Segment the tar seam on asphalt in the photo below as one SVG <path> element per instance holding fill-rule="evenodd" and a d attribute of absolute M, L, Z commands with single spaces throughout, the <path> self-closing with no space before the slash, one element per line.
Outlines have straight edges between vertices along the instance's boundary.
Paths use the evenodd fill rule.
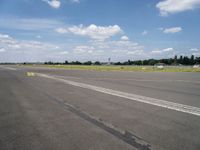
<path fill-rule="evenodd" d="M 120 129 L 118 129 L 111 124 L 109 124 L 105 122 L 101 119 L 97 119 L 97 117 L 92 116 L 87 113 L 82 111 L 78 108 L 72 105 L 67 103 L 62 100 L 55 97 L 51 95 L 46 91 L 45 91 L 38 87 L 36 87 L 30 84 L 33 88 L 38 90 L 44 95 L 48 97 L 49 97 L 49 99 L 59 104 L 64 108 L 76 115 L 90 123 L 96 126 L 97 126 L 110 134 L 126 143 L 139 150 L 151 150 L 151 145 L 145 141 L 141 138 L 135 135 L 128 131 L 124 131 Z"/>

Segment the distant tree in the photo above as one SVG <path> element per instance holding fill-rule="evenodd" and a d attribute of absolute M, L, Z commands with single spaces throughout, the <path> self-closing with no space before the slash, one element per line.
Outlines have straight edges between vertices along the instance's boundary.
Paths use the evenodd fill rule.
<path fill-rule="evenodd" d="M 163 59 L 162 58 L 161 63 L 168 64 L 169 66 L 169 59 Z M 173 61 L 174 61 L 174 60 L 173 59 Z"/>
<path fill-rule="evenodd" d="M 175 55 L 174 58 L 174 62 L 172 63 L 177 64 L 177 55 Z"/>
<path fill-rule="evenodd" d="M 150 59 L 148 63 L 148 65 L 154 65 L 158 62 L 156 60 L 152 59 Z"/>
<path fill-rule="evenodd" d="M 174 61 L 171 57 L 169 60 L 169 65 L 173 64 L 174 62 Z M 178 58 L 177 60 L 177 64 L 176 65 L 178 64 Z"/>
<path fill-rule="evenodd" d="M 67 60 L 63 63 L 65 64 L 69 64 L 69 62 Z"/>
<path fill-rule="evenodd" d="M 190 59 L 186 56 L 184 56 L 183 59 L 183 64 L 185 65 L 189 65 L 190 63 Z"/>
<path fill-rule="evenodd" d="M 122 65 L 122 63 L 121 62 L 118 62 L 114 63 L 114 65 Z"/>
<path fill-rule="evenodd" d="M 179 64 L 183 64 L 183 56 L 181 55 L 178 61 Z"/>
<path fill-rule="evenodd" d="M 142 61 L 140 60 L 136 61 L 134 61 L 134 64 L 137 65 L 142 65 Z"/>
<path fill-rule="evenodd" d="M 194 59 L 194 55 L 191 55 L 190 61 L 190 65 L 194 65 L 195 63 Z"/>
<path fill-rule="evenodd" d="M 143 65 L 149 65 L 149 60 L 144 60 L 143 63 Z"/>
<path fill-rule="evenodd" d="M 84 62 L 83 65 L 92 65 L 92 62 L 90 61 L 86 61 L 88 62 Z"/>
<path fill-rule="evenodd" d="M 72 61 L 71 64 L 74 65 L 81 65 L 82 63 L 78 61 L 74 61 L 76 62 Z"/>
<path fill-rule="evenodd" d="M 155 59 L 141 60 L 137 60 L 133 61 L 129 60 L 124 62 L 117 62 L 115 63 L 113 62 L 109 64 L 118 65 L 155 65 L 157 63 L 163 63 L 167 65 L 178 65 L 176 64 L 189 65 L 200 64 L 200 57 L 196 57 L 193 55 L 189 56 L 191 57 L 186 56 L 182 56 L 182 55 L 178 58 L 177 54 L 176 56 L 175 54 L 174 58 L 160 59 Z M 82 63 L 78 61 L 76 61 L 68 62 L 67 59 L 64 63 L 58 62 L 51 62 L 53 61 L 44 62 L 44 64 L 52 65 L 54 64 L 58 65 L 59 64 L 64 64 L 81 65 L 92 65 L 92 63 L 93 62 L 89 61 Z M 98 61 L 97 61 L 93 63 L 95 64 L 93 65 L 99 65 L 104 64 Z M 24 64 L 26 64 L 25 62 Z"/>
<path fill-rule="evenodd" d="M 102 64 L 98 61 L 94 62 L 94 65 L 100 65 Z"/>
<path fill-rule="evenodd" d="M 131 61 L 129 59 L 127 63 L 129 65 L 131 65 Z"/>
<path fill-rule="evenodd" d="M 195 60 L 195 64 L 200 64 L 200 57 L 196 57 Z"/>
<path fill-rule="evenodd" d="M 54 63 L 50 61 L 43 63 L 47 65 L 52 65 Z"/>

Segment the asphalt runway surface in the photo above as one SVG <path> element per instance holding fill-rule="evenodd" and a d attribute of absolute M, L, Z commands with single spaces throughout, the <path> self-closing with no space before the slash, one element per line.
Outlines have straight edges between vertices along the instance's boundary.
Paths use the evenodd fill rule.
<path fill-rule="evenodd" d="M 0 66 L 0 150 L 137 150 L 200 150 L 200 73 L 157 73 L 129 72 L 107 72 L 55 69 L 36 67 L 8 66 Z"/>

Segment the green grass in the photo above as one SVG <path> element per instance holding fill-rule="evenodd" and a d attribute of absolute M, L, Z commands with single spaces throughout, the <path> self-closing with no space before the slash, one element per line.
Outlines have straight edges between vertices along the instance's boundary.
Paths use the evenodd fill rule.
<path fill-rule="evenodd" d="M 142 72 L 200 72 L 200 68 L 192 68 L 191 66 L 185 67 L 186 66 L 176 67 L 172 66 L 164 67 L 164 69 L 160 69 L 152 66 L 108 66 L 104 65 L 100 66 L 90 65 L 92 66 L 80 65 L 33 65 L 39 67 L 57 68 L 72 70 L 88 70 L 105 71 L 125 71 Z M 32 65 L 27 65 L 30 66 Z"/>

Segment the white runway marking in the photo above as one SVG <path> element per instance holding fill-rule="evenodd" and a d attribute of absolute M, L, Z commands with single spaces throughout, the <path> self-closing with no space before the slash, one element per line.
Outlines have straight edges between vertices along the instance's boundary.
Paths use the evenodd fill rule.
<path fill-rule="evenodd" d="M 10 70 L 16 70 L 18 69 L 10 67 L 4 66 L 0 66 L 0 68 Z"/>
<path fill-rule="evenodd" d="M 36 73 L 38 76 L 47 78 L 55 80 L 71 85 L 78 87 L 79 87 L 96 91 L 107 94 L 124 98 L 135 101 L 140 102 L 157 106 L 173 110 L 190 114 L 198 116 L 200 116 L 200 108 L 187 105 L 171 102 L 159 99 L 152 98 L 139 95 L 123 92 L 114 90 L 101 87 L 91 85 L 77 82 L 64 79 L 59 78 L 52 76 L 44 74 Z"/>
<path fill-rule="evenodd" d="M 177 82 L 191 83 L 200 84 L 200 81 L 196 81 L 182 80 L 166 80 L 168 79 L 163 80 L 149 79 L 133 79 L 125 78 L 127 79 L 121 78 L 114 79 L 112 78 L 92 78 L 86 77 L 86 79 L 93 80 L 105 80 L 120 81 L 118 80 L 131 81 L 146 82 L 174 82 L 172 83 Z M 70 78 L 73 79 L 84 79 L 84 78 L 69 76 L 60 76 L 54 75 L 54 77 Z"/>

